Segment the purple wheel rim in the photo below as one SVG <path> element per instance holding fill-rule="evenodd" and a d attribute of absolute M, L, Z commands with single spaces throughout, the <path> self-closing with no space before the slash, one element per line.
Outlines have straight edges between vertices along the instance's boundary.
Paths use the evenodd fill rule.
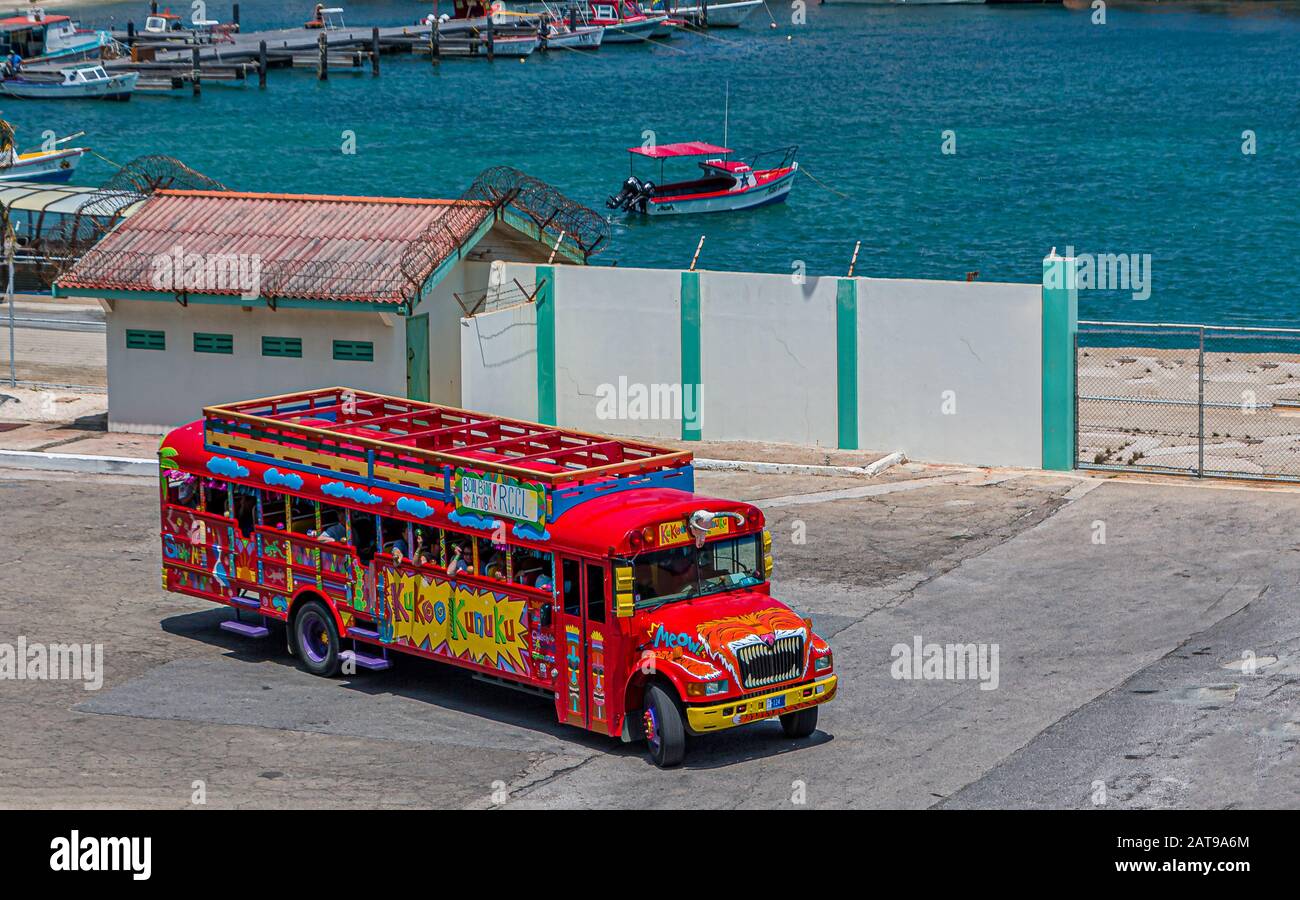
<path fill-rule="evenodd" d="M 322 618 L 316 611 L 309 611 L 303 614 L 299 623 L 299 645 L 311 661 L 315 663 L 322 663 L 327 659 L 329 651 L 329 643 L 325 638 L 326 628 Z"/>

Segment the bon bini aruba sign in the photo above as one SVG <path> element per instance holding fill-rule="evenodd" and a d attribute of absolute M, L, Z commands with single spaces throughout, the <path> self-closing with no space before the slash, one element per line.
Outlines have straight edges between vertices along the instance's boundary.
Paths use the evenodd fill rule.
<path fill-rule="evenodd" d="M 540 485 L 522 482 L 508 476 L 472 474 L 457 469 L 454 489 L 458 510 L 471 511 L 485 515 L 502 517 L 539 526 L 543 525 L 545 514 L 545 491 Z"/>

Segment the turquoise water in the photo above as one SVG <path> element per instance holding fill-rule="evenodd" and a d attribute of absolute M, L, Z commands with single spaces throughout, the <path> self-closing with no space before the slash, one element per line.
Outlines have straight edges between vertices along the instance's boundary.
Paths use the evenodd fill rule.
<path fill-rule="evenodd" d="M 801 166 L 829 188 L 801 175 L 788 204 L 746 213 L 617 224 L 612 248 L 596 259 L 621 265 L 686 266 L 701 234 L 707 234 L 701 267 L 789 272 L 800 260 L 810 274 L 843 274 L 856 240 L 862 240 L 859 274 L 955 279 L 977 269 L 982 280 L 1037 281 L 1043 255 L 1053 246 L 1097 253 L 1152 254 L 1152 295 L 1136 301 L 1126 292 L 1083 292 L 1080 313 L 1087 318 L 1300 325 L 1300 306 L 1292 289 L 1300 247 L 1300 103 L 1300 6 L 1109 8 L 1105 26 L 1091 25 L 1089 12 L 1052 7 L 883 8 L 809 5 L 806 26 L 790 25 L 790 5 L 770 2 L 777 29 L 761 8 L 742 29 L 679 38 L 663 46 L 609 46 L 592 55 L 563 52 L 519 62 L 446 61 L 437 69 L 415 57 L 384 57 L 382 77 L 339 75 L 322 85 L 307 71 L 272 70 L 268 89 L 208 87 L 200 97 L 139 97 L 127 104 L 9 102 L 3 110 L 25 140 L 83 129 L 95 150 L 120 163 L 147 153 L 170 154 L 235 189 L 455 197 L 490 164 L 515 165 L 598 209 L 627 173 L 626 150 L 652 129 L 660 140 L 722 140 L 724 83 L 731 82 L 730 146 L 746 152 L 799 143 Z M 430 6 L 412 2 L 346 3 L 350 25 L 412 22 Z M 243 2 L 244 29 L 302 22 L 311 3 Z M 87 25 L 142 20 L 145 3 L 95 7 L 82 15 Z M 89 160 L 77 181 L 97 184 L 112 172 L 107 163 Z M 1240 152 L 1245 129 L 1257 133 L 1258 154 Z M 942 131 L 956 132 L 956 155 L 941 154 Z M 357 133 L 356 155 L 340 153 L 345 129 Z M 229 5 L 209 3 L 209 13 L 226 20 Z"/>

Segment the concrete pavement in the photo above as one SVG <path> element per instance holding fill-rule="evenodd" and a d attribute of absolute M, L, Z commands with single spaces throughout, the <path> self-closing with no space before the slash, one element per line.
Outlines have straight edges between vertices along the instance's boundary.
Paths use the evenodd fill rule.
<path fill-rule="evenodd" d="M 440 664 L 405 659 L 396 670 L 329 682 L 305 675 L 283 651 L 281 640 L 247 641 L 216 629 L 224 609 L 160 590 L 155 491 L 145 480 L 1 473 L 0 491 L 0 640 L 97 640 L 105 644 L 107 678 L 97 693 L 67 682 L 0 682 L 0 715 L 27 726 L 8 732 L 0 759 L 0 805 L 190 805 L 194 781 L 202 781 L 212 806 L 763 807 L 1091 806 L 1100 780 L 1109 806 L 1300 806 L 1294 773 L 1300 739 L 1295 672 L 1300 614 L 1294 599 L 1300 568 L 1293 528 L 1296 492 L 1106 481 L 1016 472 L 1017 477 L 942 470 L 904 473 L 893 490 L 864 492 L 862 479 L 701 472 L 698 489 L 763 502 L 776 543 L 775 593 L 809 615 L 834 648 L 842 688 L 809 741 L 787 741 L 773 722 L 694 740 L 681 770 L 657 771 L 637 748 L 556 725 L 545 701 L 480 683 Z M 997 687 L 983 691 L 978 680 L 903 680 L 892 677 L 893 647 L 922 642 L 997 645 Z M 1251 681 L 1227 668 L 1247 651 L 1268 662 Z"/>

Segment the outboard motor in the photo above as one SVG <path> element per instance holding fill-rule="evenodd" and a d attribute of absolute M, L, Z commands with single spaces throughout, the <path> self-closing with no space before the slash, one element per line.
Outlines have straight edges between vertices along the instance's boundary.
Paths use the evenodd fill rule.
<path fill-rule="evenodd" d="M 629 176 L 623 183 L 617 195 L 607 198 L 606 205 L 608 209 L 628 209 L 627 203 L 640 194 L 642 187 L 641 181 L 634 176 Z"/>
<path fill-rule="evenodd" d="M 634 208 L 639 212 L 645 213 L 648 201 L 653 196 L 655 189 L 655 184 L 651 181 L 647 180 L 641 184 L 638 194 L 630 200 L 625 208 L 630 210 Z"/>

